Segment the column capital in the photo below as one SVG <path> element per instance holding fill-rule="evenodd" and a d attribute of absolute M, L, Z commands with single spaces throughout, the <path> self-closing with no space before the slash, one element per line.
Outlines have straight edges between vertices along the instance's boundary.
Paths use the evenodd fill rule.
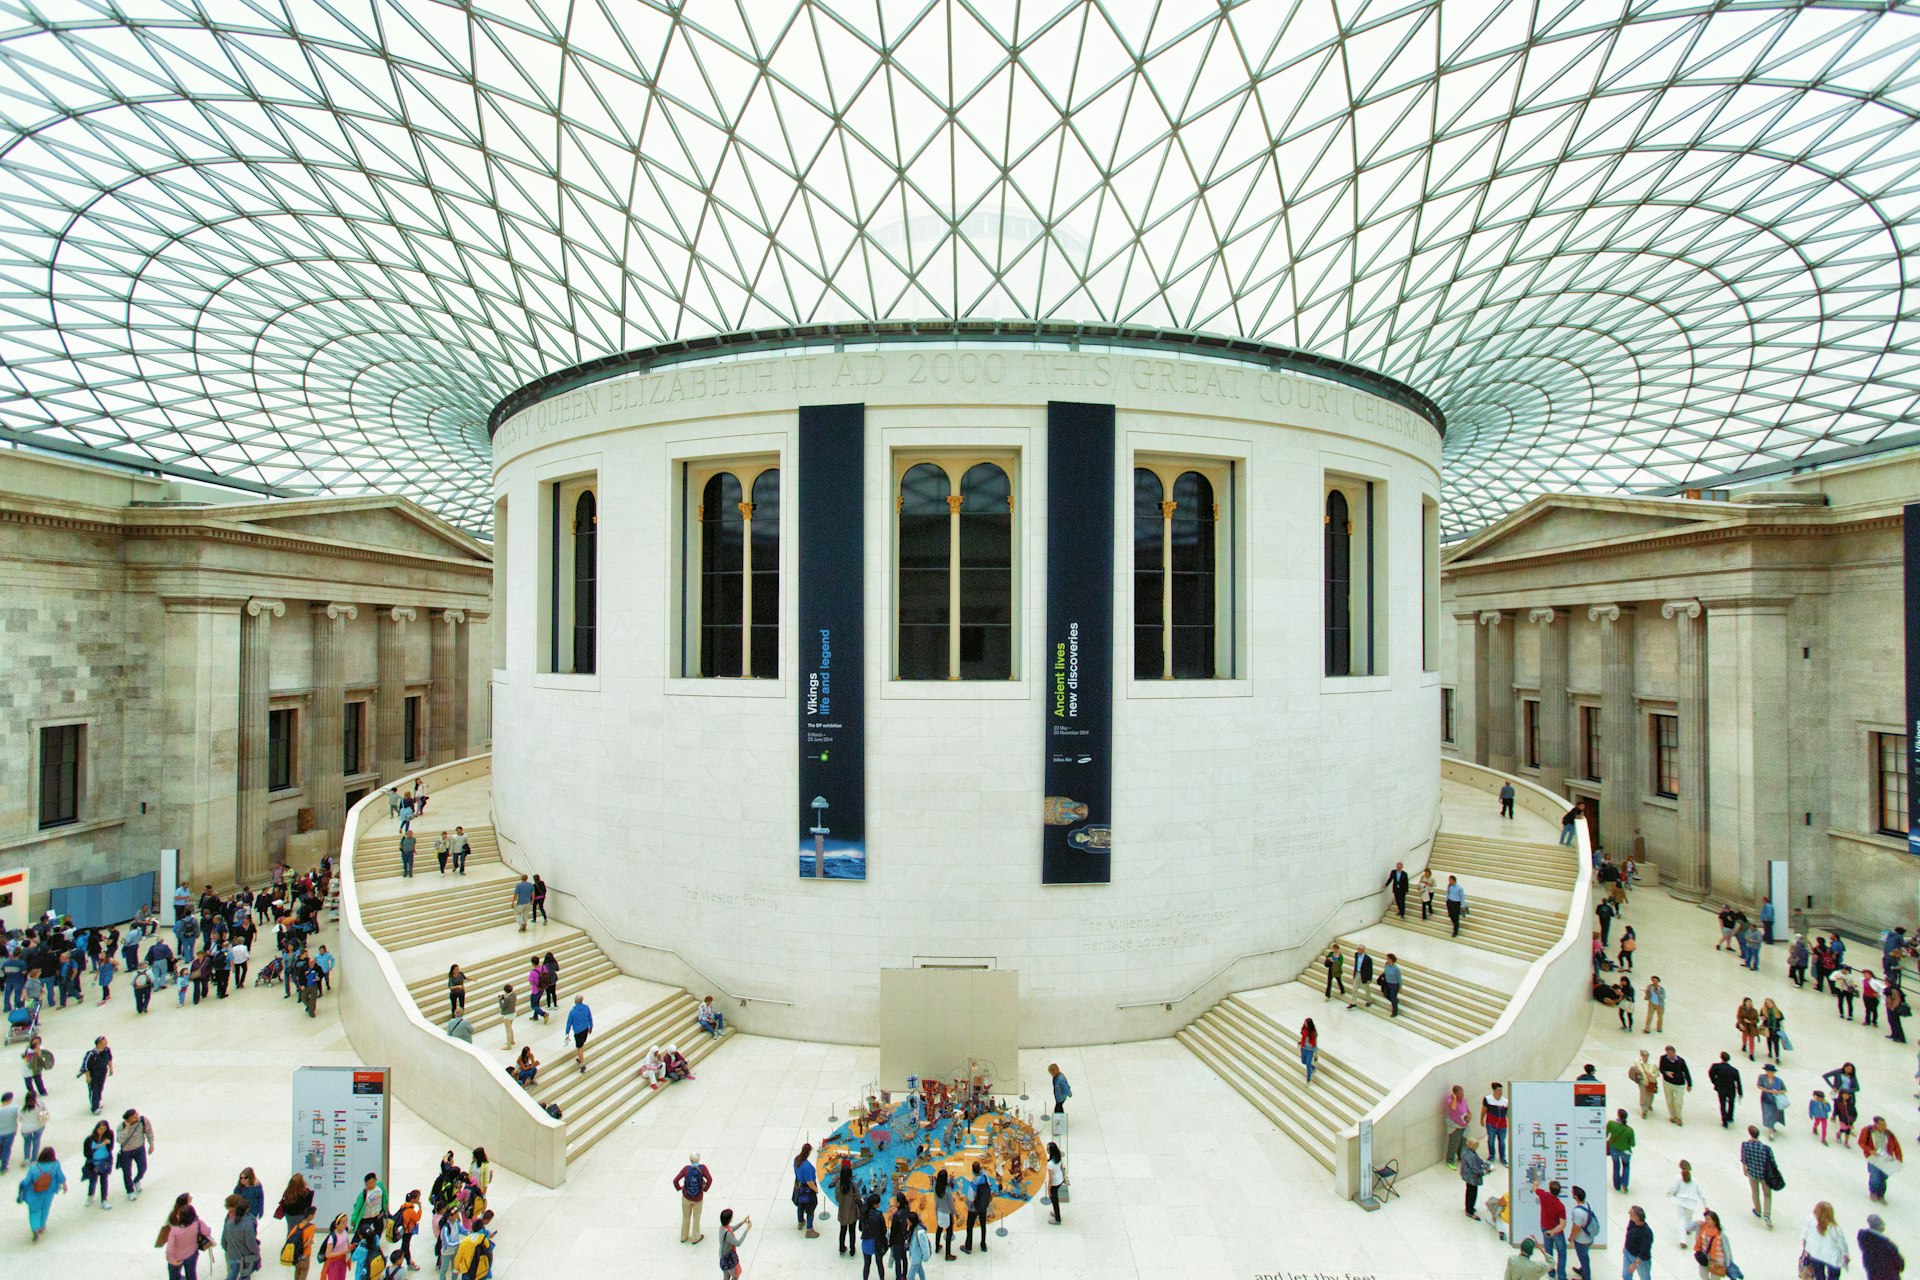
<path fill-rule="evenodd" d="M 1556 621 L 1569 616 L 1568 611 L 1557 607 L 1537 607 L 1529 610 L 1527 617 L 1529 622 L 1545 626 L 1550 626 Z"/>
<path fill-rule="evenodd" d="M 1633 605 L 1608 604 L 1589 606 L 1588 613 L 1590 621 L 1614 623 L 1631 618 L 1634 613 Z"/>
<path fill-rule="evenodd" d="M 1681 619 L 1687 621 L 1699 618 L 1705 610 L 1698 600 L 1671 600 L 1661 605 L 1661 616 L 1668 619 Z"/>
<path fill-rule="evenodd" d="M 460 609 L 439 609 L 432 611 L 432 616 L 437 620 L 445 624 L 450 628 L 465 623 L 467 619 L 466 612 Z"/>
<path fill-rule="evenodd" d="M 246 601 L 245 612 L 250 617 L 259 617 L 263 615 L 269 615 L 276 618 L 285 616 L 286 606 L 282 600 L 259 598 L 253 598 Z"/>
<path fill-rule="evenodd" d="M 417 609 L 407 606 L 392 606 L 383 608 L 378 611 L 381 617 L 396 623 L 406 623 L 415 621 L 417 617 Z"/>
<path fill-rule="evenodd" d="M 322 616 L 330 620 L 356 619 L 359 611 L 357 605 L 340 602 L 315 602 L 310 605 L 310 612 L 316 616 Z"/>
<path fill-rule="evenodd" d="M 1497 627 L 1508 616 L 1505 610 L 1485 610 L 1478 613 L 1477 621 L 1480 625 L 1484 625 Z"/>

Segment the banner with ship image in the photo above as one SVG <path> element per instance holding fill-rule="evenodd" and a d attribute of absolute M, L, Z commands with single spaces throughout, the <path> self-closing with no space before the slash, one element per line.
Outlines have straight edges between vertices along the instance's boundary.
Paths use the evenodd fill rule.
<path fill-rule="evenodd" d="M 799 739 L 798 785 L 799 875 L 809 879 L 865 880 L 866 876 L 864 743 L 863 526 L 864 404 L 800 407 L 797 468 Z"/>
<path fill-rule="evenodd" d="M 1042 820 L 1042 883 L 1051 885 L 1111 882 L 1111 827 L 1115 414 L 1114 406 L 1050 401 L 1048 408 L 1047 478 L 1046 617 L 1044 640 L 1044 794 Z"/>

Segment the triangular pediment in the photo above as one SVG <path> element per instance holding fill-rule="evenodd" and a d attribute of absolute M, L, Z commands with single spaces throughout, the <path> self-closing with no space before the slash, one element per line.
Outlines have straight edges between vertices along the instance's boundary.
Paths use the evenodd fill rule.
<path fill-rule="evenodd" d="M 1446 558 L 1449 564 L 1527 556 L 1573 548 L 1628 541 L 1739 519 L 1742 511 L 1725 503 L 1656 498 L 1599 498 L 1569 495 L 1543 495 L 1455 547 Z"/>
<path fill-rule="evenodd" d="M 490 548 L 408 500 L 390 495 L 355 498 L 303 500 L 229 508 L 222 511 L 240 522 L 268 532 L 364 547 L 490 563 Z"/>

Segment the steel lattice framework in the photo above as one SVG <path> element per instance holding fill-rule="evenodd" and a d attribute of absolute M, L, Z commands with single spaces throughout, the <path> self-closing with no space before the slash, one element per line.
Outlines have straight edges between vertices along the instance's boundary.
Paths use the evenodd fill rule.
<path fill-rule="evenodd" d="M 1920 303 L 1909 277 L 1920 235 L 1920 10 L 1907 3 L 1637 0 L 899 0 L 278 0 L 0 0 L 0 433 L 275 488 L 405 492 L 476 532 L 488 522 L 487 413 L 502 396 L 543 373 L 632 347 L 736 329 L 892 318 L 1079 320 L 1251 337 L 1372 366 L 1428 393 L 1445 408 L 1448 532 L 1471 530 L 1544 488 L 1641 489 L 1898 434 L 1915 417 Z"/>

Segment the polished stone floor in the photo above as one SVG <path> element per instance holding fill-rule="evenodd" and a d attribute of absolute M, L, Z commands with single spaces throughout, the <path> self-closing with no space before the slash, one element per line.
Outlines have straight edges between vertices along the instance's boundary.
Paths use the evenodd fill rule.
<path fill-rule="evenodd" d="M 1388 1280 L 1474 1280 L 1499 1274 L 1502 1252 L 1489 1230 L 1461 1216 L 1459 1180 L 1443 1167 L 1404 1181 L 1402 1199 L 1371 1215 L 1333 1198 L 1325 1174 L 1177 1044 L 1163 1042 L 1023 1053 L 1021 1066 L 1037 1104 L 1049 1061 L 1059 1061 L 1075 1085 L 1069 1153 L 1075 1196 L 1059 1229 L 1031 1207 L 1007 1219 L 990 1252 L 933 1270 L 1008 1278 L 1246 1277 L 1320 1273 Z M 831 1231 L 809 1242 L 796 1231 L 787 1199 L 789 1162 L 802 1141 L 819 1142 L 877 1075 L 877 1051 L 741 1036 L 588 1155 L 557 1192 L 499 1175 L 502 1276 L 713 1275 L 711 1216 L 729 1205 L 757 1222 L 744 1256 L 748 1277 L 851 1275 L 856 1266 L 836 1259 Z M 88 1119 L 75 1069 L 86 1039 L 106 1033 L 117 1050 L 107 1112 L 138 1106 L 153 1118 L 159 1140 L 145 1198 L 130 1207 L 115 1189 L 111 1213 L 82 1207 L 78 1186 L 57 1204 L 47 1238 L 31 1245 L 20 1207 L 0 1211 L 0 1274 L 98 1278 L 163 1274 L 152 1240 L 173 1194 L 188 1189 L 212 1213 L 242 1165 L 252 1165 L 275 1194 L 288 1173 L 290 1069 L 356 1061 L 336 1019 L 307 1020 L 275 991 L 254 989 L 212 1006 L 176 1008 L 169 999 L 138 1019 L 124 990 L 108 1005 L 53 1012 L 46 1025 L 57 1058 L 49 1136 L 71 1174 Z M 1852 1058 L 1864 1076 L 1863 1117 L 1883 1112 L 1916 1149 L 1915 1054 L 1860 1026 L 1837 1023 L 1829 1000 L 1793 990 L 1783 977 L 1784 947 L 1769 948 L 1760 975 L 1745 976 L 1730 955 L 1714 953 L 1712 916 L 1656 893 L 1639 894 L 1627 918 L 1641 930 L 1640 978 L 1658 972 L 1673 991 L 1666 1037 L 1626 1036 L 1599 1007 L 1579 1061 L 1593 1061 L 1622 1102 L 1631 1094 L 1622 1074 L 1633 1050 L 1666 1038 L 1681 1047 L 1702 1079 L 1684 1128 L 1643 1122 L 1631 1196 L 1613 1196 L 1608 1213 L 1618 1234 L 1628 1202 L 1647 1205 L 1658 1236 L 1656 1277 L 1694 1275 L 1673 1234 L 1664 1193 L 1677 1158 L 1692 1158 L 1712 1203 L 1725 1211 L 1739 1261 L 1754 1278 L 1792 1276 L 1799 1228 L 1814 1200 L 1831 1198 L 1850 1234 L 1868 1211 L 1861 1158 L 1836 1146 L 1822 1149 L 1798 1119 L 1778 1151 L 1787 1180 L 1770 1232 L 1749 1215 L 1733 1136 L 1716 1126 L 1703 1072 L 1716 1051 L 1733 1047 L 1732 1012 L 1741 994 L 1782 996 L 1797 1049 L 1784 1064 L 1795 1117 L 1802 1116 L 1815 1073 Z M 425 1187 L 443 1150 L 466 1147 L 402 1111 L 393 1122 L 394 1188 Z M 671 1176 L 692 1149 L 715 1171 L 707 1244 L 680 1246 Z M 1920 1192 L 1896 1179 L 1887 1219 L 1910 1257 L 1920 1250 Z M 1619 1274 L 1617 1253 L 1595 1259 L 1607 1277 Z M 1758 1118 L 1750 1097 L 1741 1117 Z"/>

